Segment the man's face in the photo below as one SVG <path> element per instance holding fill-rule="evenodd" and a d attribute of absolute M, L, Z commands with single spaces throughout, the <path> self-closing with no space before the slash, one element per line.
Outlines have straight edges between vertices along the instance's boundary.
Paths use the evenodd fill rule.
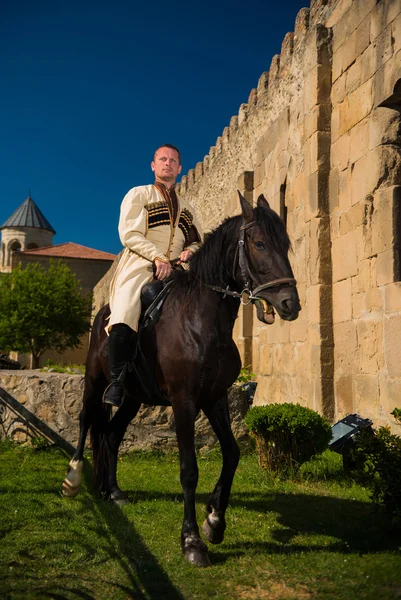
<path fill-rule="evenodd" d="M 181 166 L 179 163 L 179 157 L 177 152 L 171 148 L 163 147 L 157 150 L 154 160 L 151 164 L 151 167 L 155 174 L 156 179 L 170 185 L 174 184 L 177 177 L 181 172 Z"/>

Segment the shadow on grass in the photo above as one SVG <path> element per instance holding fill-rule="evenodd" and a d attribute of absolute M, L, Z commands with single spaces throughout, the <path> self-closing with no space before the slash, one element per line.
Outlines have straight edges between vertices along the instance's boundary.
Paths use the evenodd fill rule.
<path fill-rule="evenodd" d="M 245 543 L 248 547 L 259 551 L 263 549 L 268 553 L 301 552 L 322 550 L 327 551 L 348 553 L 352 552 L 373 553 L 385 551 L 398 551 L 399 541 L 386 515 L 380 512 L 374 504 L 362 501 L 297 493 L 275 493 L 268 494 L 256 491 L 243 493 L 232 493 L 230 499 L 229 513 L 230 509 L 244 508 L 257 514 L 259 518 L 275 516 L 274 521 L 278 527 L 270 529 L 270 536 L 274 540 L 264 543 L 251 540 Z M 134 502 L 161 500 L 167 501 L 183 502 L 183 495 L 164 492 L 152 492 L 136 490 L 128 492 L 130 500 Z M 291 542 L 299 535 L 322 536 L 334 539 L 326 544 L 313 544 L 309 545 Z M 209 494 L 197 494 L 197 504 L 206 504 L 209 499 Z M 214 561 L 211 553 L 212 563 L 221 562 L 218 555 Z"/>
<path fill-rule="evenodd" d="M 87 530 L 92 529 L 99 540 L 99 549 L 87 543 L 84 535 L 75 531 L 66 531 L 51 542 L 54 555 L 63 551 L 64 547 L 70 545 L 79 546 L 82 562 L 71 561 L 70 573 L 68 566 L 54 571 L 51 564 L 47 573 L 41 575 L 25 571 L 23 581 L 17 572 L 18 562 L 9 564 L 9 573 L 0 576 L 4 583 L 0 585 L 6 592 L 5 598 L 18 598 L 66 600 L 78 599 L 95 600 L 100 597 L 105 598 L 119 598 L 141 600 L 158 600 L 162 598 L 168 600 L 184 600 L 184 597 L 171 581 L 169 577 L 121 509 L 112 503 L 104 501 L 95 495 L 92 484 L 93 476 L 91 465 L 85 460 L 83 475 L 86 487 L 91 496 L 83 495 L 80 499 L 83 507 L 94 515 L 96 525 L 88 524 Z M 100 550 L 105 557 L 104 560 L 97 560 L 95 568 L 90 561 Z M 56 494 L 54 488 L 50 490 L 41 488 L 36 492 Z M 56 511 L 53 516 L 65 517 L 62 512 Z M 31 557 L 20 553 L 21 559 L 26 559 Z M 24 493 L 32 493 L 28 486 Z M 85 571 L 84 563 L 88 563 L 88 571 Z M 75 501 L 66 499 L 66 503 Z M 54 577 L 48 576 L 53 571 Z"/>

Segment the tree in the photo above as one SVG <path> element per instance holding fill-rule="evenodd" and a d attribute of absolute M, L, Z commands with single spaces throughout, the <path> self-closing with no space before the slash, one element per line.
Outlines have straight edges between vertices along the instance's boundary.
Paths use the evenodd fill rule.
<path fill-rule="evenodd" d="M 51 261 L 47 270 L 38 263 L 29 264 L 24 268 L 19 264 L 11 273 L 0 277 L 0 349 L 7 351 L 31 352 L 33 359 L 33 367 L 38 368 L 40 356 L 49 348 L 61 352 L 68 348 L 75 348 L 79 346 L 81 336 L 90 329 L 90 319 L 92 307 L 91 297 L 82 295 L 78 280 L 69 268 L 61 262 Z"/>

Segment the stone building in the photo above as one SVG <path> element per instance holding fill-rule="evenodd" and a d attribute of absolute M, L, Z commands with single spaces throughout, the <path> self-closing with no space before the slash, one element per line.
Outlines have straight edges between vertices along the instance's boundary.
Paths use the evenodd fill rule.
<path fill-rule="evenodd" d="M 95 286 L 103 277 L 113 263 L 115 255 L 70 242 L 56 245 L 51 245 L 55 231 L 33 200 L 30 195 L 23 203 L 0 228 L 2 234 L 0 272 L 8 273 L 20 263 L 23 267 L 33 262 L 46 266 L 50 260 L 62 260 L 76 276 L 79 281 L 84 294 L 92 294 Z M 89 338 L 87 333 L 82 339 L 80 347 L 72 350 L 67 350 L 61 354 L 54 351 L 49 351 L 43 354 L 40 360 L 40 364 L 45 364 L 49 358 L 58 363 L 82 363 L 86 360 Z M 20 362 L 24 366 L 31 366 L 31 356 L 13 352 L 10 357 Z"/>
<path fill-rule="evenodd" d="M 51 245 L 55 231 L 33 200 L 29 194 L 26 199 L 6 221 L 0 228 L 2 233 L 0 261 L 0 272 L 10 272 L 12 268 L 12 261 L 13 253 Z"/>
<path fill-rule="evenodd" d="M 296 19 L 294 30 L 284 38 L 280 54 L 273 57 L 269 72 L 263 73 L 259 81 L 203 161 L 182 178 L 180 192 L 201 214 L 205 228 L 214 228 L 225 216 L 234 214 L 238 207 L 236 189 L 240 190 L 253 203 L 262 192 L 286 222 L 293 246 L 292 261 L 303 308 L 297 322 L 277 322 L 271 327 L 262 326 L 251 311 L 242 314 L 236 327 L 236 336 L 245 364 L 250 364 L 259 381 L 256 403 L 291 401 L 312 407 L 333 420 L 353 412 L 372 418 L 376 425 L 395 422 L 390 414 L 394 407 L 401 407 L 401 287 L 400 258 L 401 212 L 401 0 L 312 0 L 310 8 L 301 9 Z"/>

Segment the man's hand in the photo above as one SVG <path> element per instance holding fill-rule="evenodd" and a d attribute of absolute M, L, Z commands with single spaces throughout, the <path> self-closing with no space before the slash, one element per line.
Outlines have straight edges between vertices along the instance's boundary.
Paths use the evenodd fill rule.
<path fill-rule="evenodd" d="M 157 279 L 163 280 L 167 278 L 171 273 L 172 268 L 170 263 L 166 263 L 156 258 L 154 261 L 156 269 L 155 275 Z"/>
<path fill-rule="evenodd" d="M 179 256 L 179 261 L 184 263 L 189 261 L 192 257 L 193 255 L 192 251 L 187 249 L 188 250 L 183 250 Z"/>

